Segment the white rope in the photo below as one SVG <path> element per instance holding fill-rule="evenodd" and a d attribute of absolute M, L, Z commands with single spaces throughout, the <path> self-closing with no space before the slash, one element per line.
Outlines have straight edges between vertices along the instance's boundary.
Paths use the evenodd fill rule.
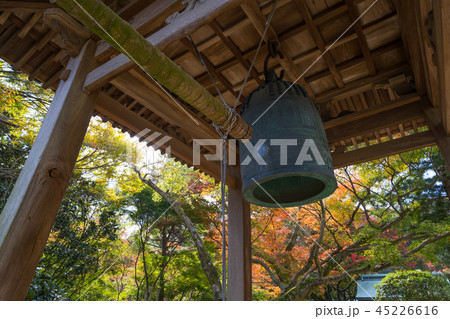
<path fill-rule="evenodd" d="M 221 197 L 222 201 L 221 206 L 222 228 L 222 300 L 226 301 L 227 277 L 227 266 L 226 243 L 226 185 L 227 163 L 227 151 L 226 142 L 230 132 L 234 126 L 237 120 L 240 115 L 235 111 L 244 89 L 261 47 L 263 43 L 278 2 L 278 0 L 275 0 L 272 8 L 265 25 L 265 28 L 251 64 L 237 98 L 234 107 L 232 108 L 227 104 L 215 80 L 203 59 L 201 54 L 190 36 L 189 39 L 195 50 L 199 60 L 206 70 L 209 77 L 220 97 L 223 103 L 228 108 L 228 118 L 220 125 L 213 123 L 213 125 L 221 138 Z"/>

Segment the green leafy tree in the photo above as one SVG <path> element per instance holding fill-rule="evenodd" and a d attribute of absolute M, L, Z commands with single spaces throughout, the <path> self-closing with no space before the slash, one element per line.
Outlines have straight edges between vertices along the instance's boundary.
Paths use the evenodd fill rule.
<path fill-rule="evenodd" d="M 424 271 L 396 271 L 398 272 L 388 274 L 376 287 L 376 300 L 381 301 L 441 301 L 450 300 L 450 284 L 447 278 L 443 276 Z"/>
<path fill-rule="evenodd" d="M 439 269 L 448 268 L 446 254 L 432 254 L 445 245 L 450 233 L 449 215 L 450 203 L 446 187 L 449 177 L 437 148 L 427 148 L 362 164 L 336 171 L 340 186 L 335 194 L 324 200 L 323 207 L 318 204 L 284 210 L 271 210 L 254 207 L 253 219 L 254 229 L 253 259 L 256 289 L 266 293 L 266 298 L 289 300 L 332 298 L 326 289 L 345 280 L 353 280 L 360 274 L 377 272 L 389 267 L 404 269 L 418 268 L 425 269 Z"/>

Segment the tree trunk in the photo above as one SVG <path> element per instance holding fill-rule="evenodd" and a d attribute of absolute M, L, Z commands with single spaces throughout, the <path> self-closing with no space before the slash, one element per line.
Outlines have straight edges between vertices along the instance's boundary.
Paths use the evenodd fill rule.
<path fill-rule="evenodd" d="M 154 183 L 150 180 L 145 179 L 136 169 L 136 172 L 139 176 L 141 180 L 149 186 L 165 199 L 183 222 L 188 230 L 194 243 L 196 246 L 199 259 L 204 272 L 207 277 L 210 284 L 214 299 L 217 300 L 221 300 L 222 296 L 221 282 L 219 273 L 216 267 L 214 266 L 210 256 L 200 236 L 195 228 L 195 226 L 186 214 L 180 204 L 176 201 L 167 193 L 162 190 Z"/>

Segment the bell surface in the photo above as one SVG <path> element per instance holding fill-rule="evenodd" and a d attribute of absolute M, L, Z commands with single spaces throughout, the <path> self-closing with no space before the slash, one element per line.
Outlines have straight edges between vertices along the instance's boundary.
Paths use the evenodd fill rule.
<path fill-rule="evenodd" d="M 241 117 L 253 127 L 253 134 L 251 140 L 240 142 L 240 156 L 243 196 L 249 202 L 256 205 L 266 207 L 288 207 L 304 205 L 315 202 L 331 195 L 338 186 L 334 175 L 331 157 L 323 124 L 316 106 L 301 86 L 295 84 L 280 98 L 283 93 L 291 86 L 292 82 L 278 80 L 274 72 L 267 74 L 268 80 L 249 95 L 241 108 Z"/>

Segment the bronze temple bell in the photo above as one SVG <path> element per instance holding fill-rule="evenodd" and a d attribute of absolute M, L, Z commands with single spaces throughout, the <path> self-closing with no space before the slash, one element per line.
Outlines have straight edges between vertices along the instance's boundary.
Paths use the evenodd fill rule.
<path fill-rule="evenodd" d="M 304 88 L 291 82 L 283 81 L 272 71 L 266 72 L 266 81 L 248 96 L 241 109 L 241 117 L 253 127 L 253 134 L 251 140 L 240 142 L 240 155 L 243 196 L 249 202 L 256 205 L 266 207 L 288 207 L 304 205 L 318 201 L 332 194 L 337 189 L 337 183 L 334 175 L 332 161 L 324 128 L 316 105 L 313 100 L 309 98 Z M 264 69 L 267 69 L 267 58 Z"/>

